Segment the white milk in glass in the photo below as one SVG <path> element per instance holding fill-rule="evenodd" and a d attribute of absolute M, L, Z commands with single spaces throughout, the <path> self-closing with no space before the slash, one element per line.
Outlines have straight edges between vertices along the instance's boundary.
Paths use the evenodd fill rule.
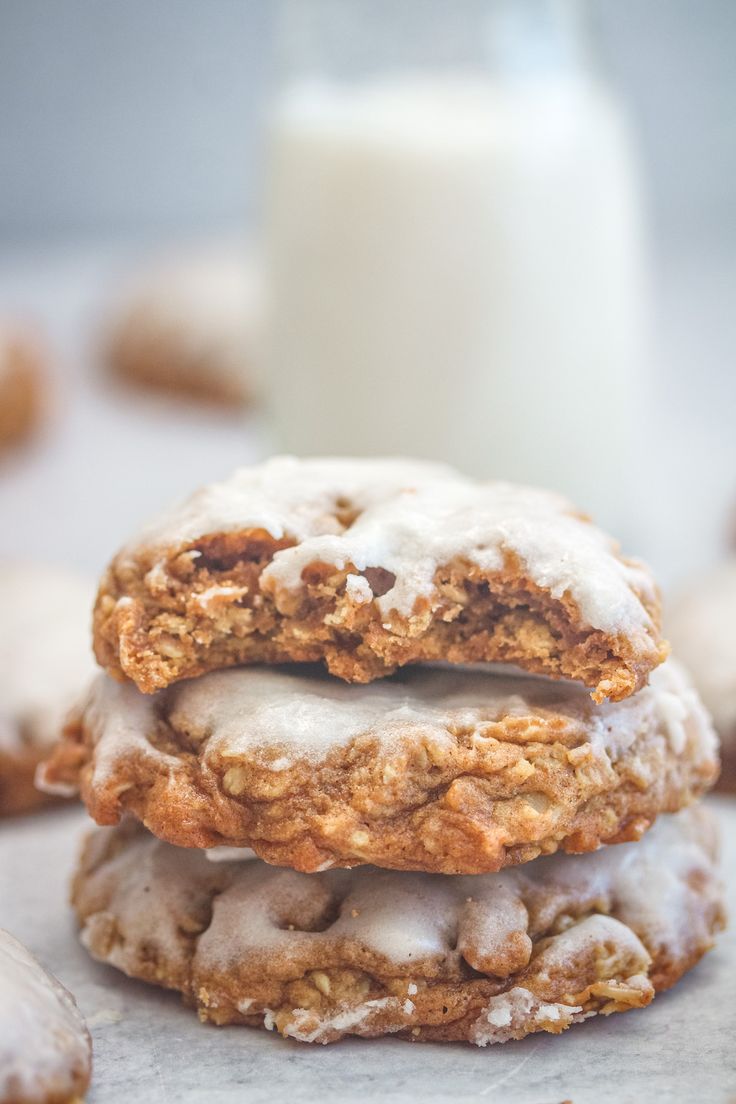
<path fill-rule="evenodd" d="M 644 295 L 638 192 L 628 132 L 617 103 L 603 85 L 584 73 L 556 71 L 500 78 L 454 73 L 375 77 L 351 84 L 314 81 L 292 87 L 279 102 L 271 137 L 267 232 L 271 309 L 268 346 L 273 415 L 280 448 L 299 453 L 409 454 L 446 460 L 473 474 L 533 482 L 562 489 L 613 527 L 630 515 L 637 486 L 638 412 L 643 403 Z"/>

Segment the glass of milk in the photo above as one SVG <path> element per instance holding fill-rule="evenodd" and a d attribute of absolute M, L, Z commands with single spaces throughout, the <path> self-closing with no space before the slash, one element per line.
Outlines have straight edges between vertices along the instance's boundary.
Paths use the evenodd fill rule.
<path fill-rule="evenodd" d="M 477 476 L 515 479 L 556 487 L 620 531 L 639 492 L 639 419 L 646 385 L 646 286 L 635 157 L 622 108 L 592 64 L 579 5 L 570 0 L 455 0 L 451 3 L 369 0 L 299 0 L 286 7 L 285 35 L 291 55 L 290 74 L 273 114 L 269 145 L 266 245 L 270 308 L 267 351 L 274 428 L 280 449 L 306 454 L 407 454 L 446 460 Z"/>

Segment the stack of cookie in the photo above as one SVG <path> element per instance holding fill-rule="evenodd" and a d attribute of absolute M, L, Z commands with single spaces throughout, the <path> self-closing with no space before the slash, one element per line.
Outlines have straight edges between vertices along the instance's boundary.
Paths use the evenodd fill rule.
<path fill-rule="evenodd" d="M 621 557 L 615 544 L 561 499 L 547 492 L 466 479 L 443 467 L 423 463 L 279 458 L 200 491 L 118 554 L 102 580 L 94 617 L 96 658 L 105 667 L 45 770 L 47 784 L 77 784 L 91 814 L 102 826 L 85 845 L 72 896 L 90 953 L 133 976 L 181 991 L 205 1020 L 263 1025 L 304 1041 L 329 1042 L 347 1034 L 500 1042 L 544 1029 L 555 1033 L 588 1016 L 644 1006 L 700 958 L 723 921 L 711 823 L 700 809 L 681 811 L 713 784 L 718 770 L 715 738 L 707 714 L 659 635 L 657 591 L 644 565 Z"/>

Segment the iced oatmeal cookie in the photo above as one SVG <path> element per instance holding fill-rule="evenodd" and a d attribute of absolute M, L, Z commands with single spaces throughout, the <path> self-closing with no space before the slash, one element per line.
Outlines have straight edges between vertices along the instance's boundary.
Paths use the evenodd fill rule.
<path fill-rule="evenodd" d="M 0 929 L 0 1104 L 79 1104 L 88 1086 L 91 1072 L 91 1041 L 84 1021 L 71 994 L 10 934 Z"/>
<path fill-rule="evenodd" d="M 486 873 L 557 850 L 588 851 L 606 843 L 637 839 L 662 812 L 673 812 L 694 800 L 715 780 L 718 769 L 716 739 L 708 717 L 682 671 L 672 659 L 654 673 L 649 686 L 625 701 L 597 706 L 577 684 L 456 669 L 413 668 L 365 687 L 350 686 L 311 668 L 241 668 L 215 672 L 150 695 L 100 674 L 39 780 L 79 788 L 91 814 L 100 824 L 115 824 L 125 812 L 134 814 L 155 834 L 180 847 L 250 846 L 266 861 L 306 871 L 370 863 L 384 867 L 455 873 Z"/>
<path fill-rule="evenodd" d="M 300 460 L 284 457 L 237 471 L 228 481 L 205 488 L 159 520 L 117 555 L 102 579 L 93 622 L 97 660 L 116 677 L 132 679 L 146 693 L 215 669 L 252 662 L 324 661 L 331 673 L 351 682 L 370 682 L 406 664 L 440 660 L 452 663 L 509 662 L 535 673 L 578 680 L 590 688 L 596 701 L 622 699 L 640 689 L 668 651 L 660 634 L 657 590 L 646 567 L 619 554 L 616 544 L 556 494 L 502 483 L 472 481 L 441 465 L 395 460 Z"/>
<path fill-rule="evenodd" d="M 724 921 L 721 891 L 714 865 L 714 826 L 704 811 L 696 809 L 661 820 L 642 841 L 581 856 L 556 855 L 513 870 L 473 877 L 399 873 L 367 868 L 307 875 L 268 866 L 259 860 L 208 863 L 201 852 L 175 848 L 156 839 L 132 821 L 117 829 L 97 829 L 87 841 L 74 884 L 73 902 L 81 927 L 81 939 L 94 957 L 142 980 L 180 991 L 204 1021 L 264 1026 L 305 1042 L 329 1043 L 347 1034 L 370 1036 L 393 1034 L 412 1040 L 466 1040 L 483 1047 L 540 1031 L 557 1033 L 588 1017 L 646 1006 L 657 991 L 670 987 L 707 952 Z"/>
<path fill-rule="evenodd" d="M 95 670 L 88 635 L 94 589 L 85 579 L 64 570 L 40 565 L 3 562 L 0 566 L 0 815 L 25 812 L 49 801 L 49 796 L 34 788 L 34 775 L 39 762 L 48 755 L 53 744 L 61 734 L 66 714 L 84 691 Z M 56 793 L 69 795 L 69 788 L 62 785 L 56 787 Z"/>

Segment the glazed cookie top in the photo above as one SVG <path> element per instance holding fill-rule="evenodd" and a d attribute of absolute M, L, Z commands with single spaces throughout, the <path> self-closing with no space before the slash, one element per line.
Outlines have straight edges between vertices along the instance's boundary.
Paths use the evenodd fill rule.
<path fill-rule="evenodd" d="M 65 1101 L 80 1098 L 89 1082 L 91 1060 L 91 1041 L 84 1021 L 71 995 L 14 937 L 0 929 L 0 1101 L 23 1102 Z"/>
<path fill-rule="evenodd" d="M 366 736 L 379 741 L 383 751 L 413 742 L 420 744 L 428 738 L 451 745 L 459 733 L 474 733 L 476 739 L 551 741 L 571 733 L 590 744 L 594 754 L 616 760 L 644 733 L 664 733 L 674 756 L 683 752 L 687 738 L 695 739 L 695 758 L 715 760 L 716 739 L 697 695 L 673 659 L 653 673 L 650 685 L 622 702 L 596 706 L 582 687 L 527 677 L 503 677 L 485 671 L 447 668 L 413 668 L 366 686 L 349 686 L 312 669 L 237 668 L 213 673 L 175 685 L 154 695 L 143 695 L 133 686 L 98 675 L 84 711 L 84 723 L 95 745 L 95 780 L 99 781 L 136 750 L 148 755 L 165 755 L 148 741 L 161 720 L 179 734 L 185 747 L 196 747 L 205 764 L 210 760 L 256 762 L 278 773 L 301 761 L 322 762 L 331 751 Z"/>
<path fill-rule="evenodd" d="M 87 581 L 72 573 L 46 566 L 4 562 L 0 567 L 0 731 L 0 749 L 11 750 L 28 743 L 48 748 L 59 735 L 65 714 L 84 690 L 95 669 L 89 641 L 93 588 Z"/>
<path fill-rule="evenodd" d="M 710 711 L 723 738 L 733 744 L 736 739 L 736 559 L 732 559 L 704 577 L 686 592 L 675 606 L 669 619 L 669 626 L 679 654 L 687 665 L 707 707 Z"/>
<path fill-rule="evenodd" d="M 485 570 L 500 570 L 508 553 L 518 557 L 531 581 L 557 598 L 569 593 L 589 626 L 610 634 L 624 634 L 634 640 L 651 636 L 654 628 L 642 598 L 655 605 L 655 585 L 646 567 L 620 557 L 615 542 L 578 513 L 564 498 L 550 492 L 499 482 L 476 482 L 438 464 L 401 460 L 298 459 L 278 456 L 258 466 L 239 469 L 227 481 L 206 487 L 147 529 L 127 551 L 132 553 L 142 544 L 168 546 L 194 540 L 211 533 L 261 528 L 275 539 L 290 538 L 295 546 L 277 551 L 261 578 L 285 589 L 298 589 L 303 568 L 316 561 L 342 567 L 352 563 L 361 573 L 378 565 L 395 577 L 388 588 L 376 594 L 365 574 L 351 576 L 347 584 L 359 602 L 376 599 L 381 612 L 409 615 L 417 598 L 431 594 L 435 569 L 459 556 Z"/>

